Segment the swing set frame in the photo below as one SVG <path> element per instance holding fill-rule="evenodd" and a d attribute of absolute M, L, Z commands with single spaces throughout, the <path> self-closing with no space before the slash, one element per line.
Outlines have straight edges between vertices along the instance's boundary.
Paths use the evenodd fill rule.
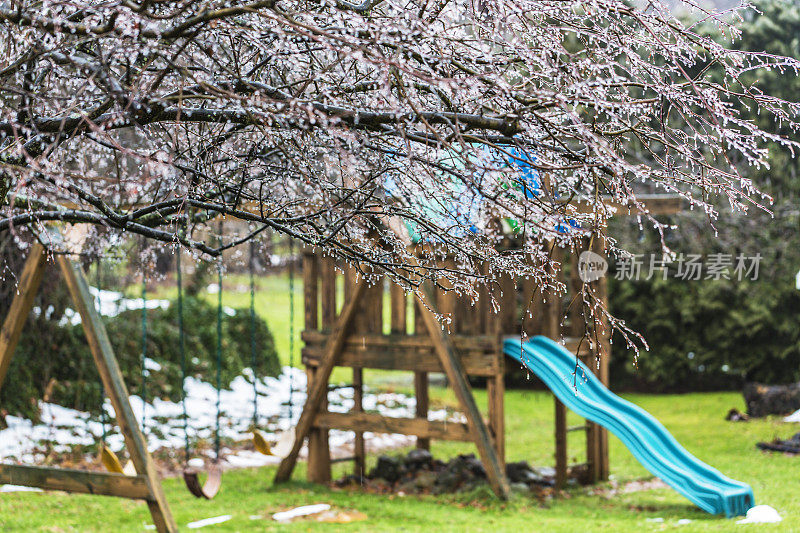
<path fill-rule="evenodd" d="M 81 318 L 83 329 L 106 393 L 113 406 L 119 427 L 136 472 L 134 476 L 115 473 L 22 465 L 0 464 L 0 484 L 9 484 L 75 493 L 101 495 L 146 501 L 158 532 L 177 532 L 177 527 L 164 494 L 160 478 L 130 404 L 127 389 L 104 325 L 96 309 L 84 271 L 80 264 L 65 255 L 58 255 L 55 259 L 66 283 L 73 303 Z M 39 289 L 45 268 L 50 259 L 44 247 L 36 242 L 27 259 L 19 280 L 18 291 L 8 311 L 0 332 L 0 388 L 4 383 L 11 360 Z"/>

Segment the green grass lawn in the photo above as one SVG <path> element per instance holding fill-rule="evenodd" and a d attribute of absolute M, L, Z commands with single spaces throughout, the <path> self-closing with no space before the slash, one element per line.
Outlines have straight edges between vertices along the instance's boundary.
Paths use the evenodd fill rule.
<path fill-rule="evenodd" d="M 205 529 L 221 531 L 275 530 L 280 531 L 566 531 L 658 531 L 678 528 L 682 531 L 800 531 L 800 481 L 796 458 L 759 452 L 754 446 L 756 441 L 792 434 L 795 428 L 771 419 L 742 423 L 725 422 L 723 416 L 730 407 L 743 408 L 741 396 L 734 393 L 707 393 L 684 395 L 625 395 L 660 419 L 688 450 L 730 476 L 753 485 L 757 502 L 774 506 L 785 519 L 781 524 L 741 526 L 726 518 L 707 516 L 669 488 L 619 494 L 588 488 L 574 488 L 544 505 L 528 496 L 516 495 L 507 503 L 498 502 L 486 490 L 459 496 L 381 496 L 353 491 L 339 491 L 304 483 L 304 466 L 301 462 L 294 476 L 297 481 L 276 487 L 272 485 L 273 467 L 226 472 L 220 496 L 209 502 L 192 499 L 178 479 L 165 479 L 165 490 L 177 522 L 183 528 L 191 521 L 226 514 L 234 515 L 231 521 Z M 0 495 L 0 531 L 143 531 L 150 518 L 145 504 L 101 497 L 45 493 L 12 493 Z M 552 465 L 553 402 L 549 393 L 534 391 L 509 391 L 506 398 L 508 460 L 527 459 L 533 464 Z M 270 514 L 293 506 L 324 502 L 341 509 L 354 509 L 367 514 L 368 521 L 348 524 L 324 524 L 307 521 L 279 525 L 269 520 Z M 651 478 L 617 439 L 611 438 L 611 468 L 615 483 Z M 473 450 L 471 444 L 434 442 L 433 453 L 440 457 Z M 570 453 L 579 461 L 582 445 L 579 434 L 571 434 Z M 438 388 L 433 395 L 439 402 L 453 402 L 451 395 Z M 477 390 L 476 395 L 480 405 L 485 405 L 485 391 Z M 342 475 L 347 465 L 336 465 L 334 475 Z M 678 525 L 679 518 L 692 520 L 688 525 Z M 663 517 L 663 523 L 646 520 Z"/>

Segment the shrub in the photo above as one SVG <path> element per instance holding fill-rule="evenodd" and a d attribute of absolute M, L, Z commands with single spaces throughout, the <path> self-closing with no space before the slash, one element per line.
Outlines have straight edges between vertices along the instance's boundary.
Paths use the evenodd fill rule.
<path fill-rule="evenodd" d="M 99 379 L 81 326 L 59 325 L 52 317 L 61 315 L 54 312 L 45 316 L 32 314 L 18 346 L 5 384 L 0 391 L 0 401 L 6 414 L 20 414 L 33 418 L 37 417 L 37 401 L 43 397 L 65 406 L 83 410 L 98 411 L 101 396 Z M 181 370 L 177 305 L 172 301 L 170 307 L 147 310 L 147 357 L 159 364 L 161 369 L 150 371 L 146 382 L 148 399 L 156 397 L 178 401 L 181 396 Z M 184 314 L 187 374 L 215 384 L 216 375 L 217 307 L 197 297 L 185 297 Z M 131 310 L 104 319 L 109 336 L 130 394 L 140 394 L 142 381 L 141 366 L 141 310 Z M 223 388 L 250 366 L 251 356 L 249 309 L 234 309 L 232 315 L 223 314 L 222 333 L 221 381 Z M 281 372 L 272 334 L 264 320 L 256 318 L 256 373 L 259 377 L 276 376 Z"/>

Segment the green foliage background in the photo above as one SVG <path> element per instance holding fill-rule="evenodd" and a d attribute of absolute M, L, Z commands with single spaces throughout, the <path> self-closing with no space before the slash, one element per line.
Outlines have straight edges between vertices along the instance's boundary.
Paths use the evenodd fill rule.
<path fill-rule="evenodd" d="M 690 281 L 654 278 L 648 281 L 610 281 L 612 312 L 645 336 L 652 350 L 642 353 L 635 368 L 635 351 L 624 349 L 622 339 L 615 339 L 611 378 L 617 387 L 635 387 L 650 390 L 690 390 L 739 387 L 743 381 L 784 383 L 800 381 L 800 292 L 795 289 L 794 277 L 800 266 L 800 163 L 785 149 L 772 146 L 770 151 L 771 169 L 741 168 L 742 173 L 775 199 L 768 212 L 754 207 L 747 216 L 722 210 L 719 220 L 709 222 L 702 214 L 691 212 L 667 218 L 665 222 L 677 223 L 680 229 L 667 231 L 665 241 L 677 253 L 708 255 L 714 253 L 751 256 L 762 255 L 758 280 L 749 282 L 714 280 Z M 755 3 L 759 13 L 750 10 L 746 13 L 742 37 L 732 45 L 741 49 L 800 58 L 800 1 L 764 0 Z M 800 79 L 793 71 L 769 72 L 756 70 L 742 76 L 745 81 L 755 81 L 765 93 L 796 102 L 800 93 Z M 631 220 L 614 220 L 614 230 L 623 235 L 622 244 L 632 252 L 661 255 L 660 245 L 654 232 L 642 231 Z M 749 109 L 741 109 L 742 116 L 756 121 L 763 127 L 797 140 L 798 135 L 784 126 L 771 124 L 768 117 L 756 115 Z M 717 29 L 709 26 L 705 31 L 709 35 L 718 35 Z"/>
<path fill-rule="evenodd" d="M 30 317 L 14 356 L 6 383 L 0 390 L 0 402 L 5 414 L 20 414 L 37 419 L 37 400 L 45 397 L 61 405 L 97 412 L 101 395 L 101 386 L 81 325 L 61 327 L 53 317 L 61 317 L 69 299 L 63 291 L 56 289 L 45 296 L 46 305 L 53 305 L 52 311 L 43 315 L 34 313 Z M 161 366 L 161 370 L 149 372 L 146 384 L 148 398 L 158 397 L 178 401 L 181 395 L 181 375 L 177 305 L 173 300 L 169 308 L 148 310 L 147 356 Z M 217 307 L 195 296 L 184 297 L 185 336 L 188 374 L 214 384 L 216 376 Z M 141 310 L 130 310 L 104 320 L 130 394 L 141 394 L 142 376 L 141 353 Z M 225 387 L 251 365 L 250 309 L 236 309 L 233 317 L 223 313 L 222 335 L 221 383 Z M 256 372 L 259 377 L 276 376 L 280 373 L 280 366 L 272 334 L 264 320 L 256 317 Z"/>

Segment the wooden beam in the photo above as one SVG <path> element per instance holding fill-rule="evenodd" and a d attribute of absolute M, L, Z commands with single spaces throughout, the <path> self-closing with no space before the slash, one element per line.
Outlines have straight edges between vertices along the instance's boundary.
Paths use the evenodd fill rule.
<path fill-rule="evenodd" d="M 46 263 L 46 255 L 44 247 L 37 242 L 32 248 L 19 278 L 18 291 L 7 312 L 0 333 L 0 389 L 4 382 L 10 363 L 24 327 L 33 305 L 34 298 L 40 286 Z"/>
<path fill-rule="evenodd" d="M 79 264 L 64 255 L 58 257 L 59 266 L 67 284 L 73 303 L 80 315 L 89 346 L 106 392 L 112 404 L 120 430 L 124 437 L 127 449 L 137 473 L 144 477 L 151 497 L 147 502 L 157 530 L 161 532 L 176 532 L 177 528 L 166 500 L 159 477 L 129 402 L 128 392 L 104 325 L 96 309 L 83 270 Z"/>
<path fill-rule="evenodd" d="M 450 384 L 453 388 L 466 416 L 471 435 L 478 449 L 479 454 L 486 469 L 489 482 L 498 497 L 504 500 L 508 498 L 509 488 L 505 474 L 489 433 L 476 404 L 461 362 L 457 355 L 448 335 L 443 331 L 433 311 L 425 306 L 419 295 L 415 295 L 421 304 L 419 308 L 426 327 Z M 427 287 L 424 291 L 427 302 L 432 305 L 433 299 L 431 291 Z"/>
<path fill-rule="evenodd" d="M 337 413 L 330 412 L 318 414 L 314 422 L 315 427 L 363 432 L 368 431 L 378 433 L 396 433 L 416 436 L 421 438 L 471 442 L 473 438 L 468 425 L 463 423 L 431 421 L 421 418 L 396 418 L 370 413 Z"/>
<path fill-rule="evenodd" d="M 312 386 L 309 389 L 305 406 L 296 427 L 294 444 L 290 452 L 281 462 L 275 476 L 275 482 L 280 482 L 288 480 L 296 464 L 301 447 L 310 430 L 324 398 L 327 397 L 327 384 L 332 370 L 344 346 L 345 339 L 359 303 L 366 289 L 367 282 L 362 278 L 358 282 L 354 288 L 350 298 L 337 319 L 325 346 L 325 349 Z"/>
<path fill-rule="evenodd" d="M 0 484 L 8 484 L 52 490 L 144 500 L 151 500 L 151 494 L 145 476 L 129 476 L 122 474 L 102 472 L 93 472 L 80 470 L 46 467 L 0 464 Z"/>
<path fill-rule="evenodd" d="M 353 334 L 344 342 L 344 350 L 336 366 L 390 370 L 403 370 L 419 372 L 444 372 L 443 368 L 435 353 L 433 343 L 428 339 L 415 336 L 397 335 Z M 463 336 L 454 336 L 453 343 L 468 375 L 481 376 L 491 376 L 497 374 L 498 366 L 494 351 L 497 347 L 494 343 L 481 346 L 482 338 Z M 303 349 L 303 363 L 309 366 L 320 366 L 324 350 L 324 343 L 328 335 L 307 331 L 302 334 L 305 345 Z"/>

